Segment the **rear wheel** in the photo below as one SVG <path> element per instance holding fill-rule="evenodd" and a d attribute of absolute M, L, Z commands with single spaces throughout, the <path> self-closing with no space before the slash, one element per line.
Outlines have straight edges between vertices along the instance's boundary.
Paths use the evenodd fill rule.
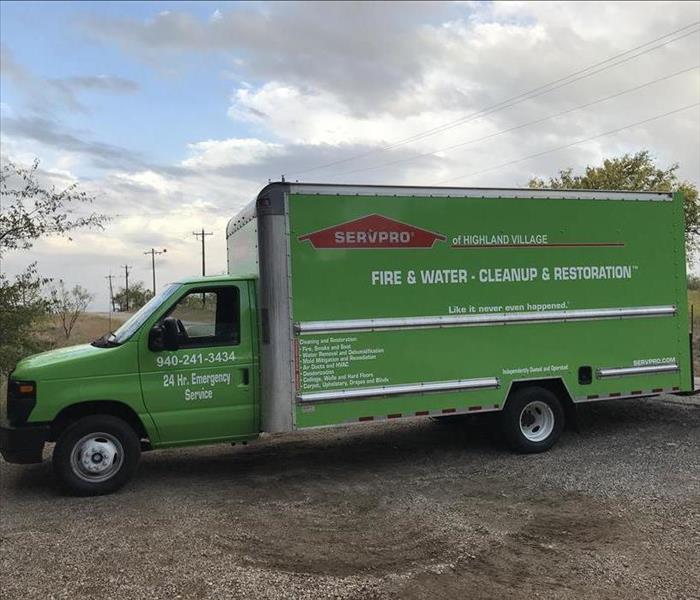
<path fill-rule="evenodd" d="M 140 456 L 140 441 L 136 433 L 130 425 L 121 419 L 107 415 L 95 415 L 82 418 L 68 426 L 61 434 L 57 440 L 53 455 L 54 470 L 64 487 L 70 492 L 77 495 L 98 495 L 112 492 L 123 486 L 134 475 Z"/>
<path fill-rule="evenodd" d="M 545 388 L 533 386 L 521 389 L 515 392 L 508 400 L 501 416 L 503 431 L 511 447 L 516 451 L 523 453 L 536 453 L 546 451 L 554 445 L 561 435 L 564 428 L 565 418 L 563 407 L 558 397 L 551 391 Z"/>

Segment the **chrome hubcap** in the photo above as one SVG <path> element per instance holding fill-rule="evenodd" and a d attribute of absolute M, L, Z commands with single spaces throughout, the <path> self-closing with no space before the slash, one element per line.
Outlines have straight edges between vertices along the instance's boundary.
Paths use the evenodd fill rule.
<path fill-rule="evenodd" d="M 520 419 L 520 428 L 522 433 L 529 441 L 538 442 L 545 440 L 553 431 L 555 419 L 553 411 L 547 403 L 540 401 L 532 401 L 525 406 L 521 412 Z"/>
<path fill-rule="evenodd" d="M 121 467 L 124 457 L 123 449 L 119 440 L 110 434 L 100 432 L 86 435 L 76 443 L 71 454 L 71 466 L 74 473 L 83 480 L 95 483 L 107 480 L 115 474 Z"/>

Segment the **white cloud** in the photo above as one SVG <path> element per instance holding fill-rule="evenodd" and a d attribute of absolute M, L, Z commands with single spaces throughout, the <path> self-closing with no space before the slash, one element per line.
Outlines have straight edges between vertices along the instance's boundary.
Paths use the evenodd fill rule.
<path fill-rule="evenodd" d="M 690 21 L 698 7 L 667 5 L 663 20 L 669 24 L 661 31 L 655 26 L 657 6 L 618 2 L 605 8 L 605 22 L 591 28 L 590 21 L 596 21 L 595 9 L 581 4 L 479 3 L 468 6 L 471 12 L 454 19 L 428 25 L 416 25 L 414 61 L 418 71 L 373 106 L 357 111 L 355 94 L 336 84 L 332 77 L 322 80 L 310 74 L 304 85 L 284 73 L 257 86 L 244 85 L 235 90 L 228 115 L 237 122 L 258 127 L 261 134 L 286 144 L 326 144 L 341 149 L 350 143 L 381 147 L 494 105 L 604 59 Z M 692 73 L 620 99 L 602 103 L 590 109 L 471 146 L 441 153 L 445 170 L 452 164 L 460 170 L 473 164 L 473 171 L 499 162 L 502 157 L 532 153 L 644 119 L 697 98 L 698 76 Z M 503 130 L 605 97 L 671 72 L 672 68 L 691 66 L 699 53 L 696 34 L 573 84 L 402 147 L 400 152 L 422 154 Z M 654 153 L 681 162 L 685 176 L 698 178 L 698 144 L 668 146 L 665 135 L 651 137 L 629 131 L 627 140 L 646 140 Z M 357 169 L 395 162 L 399 151 L 379 152 L 341 166 L 316 172 L 322 177 L 342 180 L 342 174 L 364 177 Z M 368 171 L 373 181 L 415 180 L 426 172 L 420 166 L 427 158 L 398 167 Z M 697 132 L 697 118 L 677 116 L 668 127 L 682 135 L 680 124 Z M 353 71 L 354 58 L 350 56 L 345 72 L 363 87 L 363 70 Z M 581 150 L 570 167 L 582 168 L 589 154 Z M 518 167 L 521 176 L 509 185 L 527 182 L 527 163 Z M 603 140 L 603 146 L 612 147 L 614 143 Z M 295 170 L 282 164 L 282 172 Z M 391 53 L 380 60 L 393 61 Z M 290 154 L 289 165 L 298 164 Z M 645 23 L 643 34 L 637 23 Z M 547 155 L 550 165 L 557 159 Z"/>
<path fill-rule="evenodd" d="M 258 139 L 247 138 L 243 139 L 237 138 L 220 140 L 209 140 L 193 143 L 188 146 L 191 156 L 182 162 L 183 166 L 193 169 L 207 169 L 239 165 L 248 165 L 260 162 L 269 157 L 284 154 L 284 148 L 282 144 L 264 142 Z"/>
<path fill-rule="evenodd" d="M 333 145 L 385 143 L 394 139 L 398 133 L 410 135 L 430 127 L 435 120 L 456 118 L 460 113 L 444 109 L 424 110 L 406 117 L 389 113 L 366 116 L 357 116 L 335 95 L 324 92 L 311 92 L 277 82 L 269 82 L 256 89 L 242 87 L 235 91 L 228 114 L 234 120 L 258 125 L 266 134 L 289 143 L 302 144 L 329 144 Z"/>
<path fill-rule="evenodd" d="M 152 190 L 161 195 L 165 195 L 177 189 L 177 185 L 175 181 L 151 170 L 132 173 L 114 173 L 112 177 L 125 182 L 135 184 L 148 190 Z"/>

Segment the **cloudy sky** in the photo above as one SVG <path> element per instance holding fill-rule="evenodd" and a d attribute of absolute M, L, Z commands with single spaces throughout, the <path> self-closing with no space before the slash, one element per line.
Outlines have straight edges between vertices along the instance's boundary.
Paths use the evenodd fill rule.
<path fill-rule="evenodd" d="M 1 2 L 1 158 L 27 164 L 38 156 L 44 176 L 59 188 L 74 182 L 97 196 L 96 208 L 115 217 L 105 231 L 76 234 L 72 242 L 47 239 L 28 252 L 9 253 L 1 268 L 12 274 L 37 260 L 41 273 L 85 286 L 96 295 L 95 309 L 107 309 L 107 275 L 126 263 L 133 266 L 131 279 L 150 283 L 150 258 L 142 253 L 152 247 L 168 249 L 158 262 L 159 285 L 200 271 L 199 246 L 191 231 L 204 227 L 216 235 L 208 238 L 208 273 L 225 272 L 225 224 L 267 181 L 281 176 L 302 181 L 481 186 L 525 186 L 532 175 L 545 176 L 567 166 L 576 169 L 625 152 L 649 149 L 663 166 L 678 162 L 682 179 L 700 181 L 700 4 L 696 2 L 533 2 L 385 3 L 53 2 Z"/>

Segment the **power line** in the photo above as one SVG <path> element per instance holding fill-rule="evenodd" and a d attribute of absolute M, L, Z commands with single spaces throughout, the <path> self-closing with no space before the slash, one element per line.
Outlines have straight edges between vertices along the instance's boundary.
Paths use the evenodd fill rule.
<path fill-rule="evenodd" d="M 481 110 L 446 124 L 433 128 L 427 132 L 420 133 L 391 145 L 395 147 L 409 141 L 413 141 L 424 138 L 427 133 L 440 132 L 457 124 L 461 124 L 467 119 L 471 120 L 473 116 L 479 115 L 483 112 L 496 112 L 492 109 L 501 110 L 518 103 L 544 94 L 619 65 L 676 41 L 697 33 L 700 29 L 696 29 L 682 34 L 676 37 L 646 49 L 638 53 L 620 60 L 623 56 L 641 49 L 665 38 L 670 37 L 680 32 L 698 25 L 700 20 L 689 25 L 649 41 L 636 47 L 627 50 L 553 81 Z M 589 73 L 585 73 L 612 61 L 614 63 Z M 511 103 L 515 100 L 520 100 L 516 103 Z M 573 81 L 566 81 L 573 78 Z"/>
<path fill-rule="evenodd" d="M 616 98 L 639 90 L 652 85 L 678 76 L 700 68 L 700 63 L 670 74 L 595 100 L 551 115 L 492 133 L 487 135 L 419 154 L 389 162 L 339 173 L 332 177 L 336 177 L 383 168 L 412 161 L 423 157 L 434 156 L 440 153 L 471 144 L 483 141 L 533 125 L 537 124 Z"/>
<path fill-rule="evenodd" d="M 628 61 L 696 33 L 700 30 L 685 31 L 698 25 L 700 21 L 696 21 L 692 23 L 617 54 L 562 77 L 497 103 L 475 112 L 392 143 L 380 148 L 374 149 L 342 159 L 319 165 L 292 173 L 292 175 L 298 175 L 348 162 L 395 148 L 441 132 L 466 123 L 479 117 L 505 109 L 530 99 L 540 96 Z M 645 47 L 675 35 L 681 32 L 685 32 L 678 36 L 646 49 L 612 64 L 602 67 L 607 63 L 612 62 Z M 593 72 L 586 72 L 601 67 Z"/>
<path fill-rule="evenodd" d="M 582 139 L 557 147 L 516 159 L 467 174 L 450 178 L 433 183 L 432 185 L 438 186 L 448 182 L 473 176 L 515 164 L 551 153 L 565 149 L 612 134 L 657 120 L 696 107 L 700 106 L 700 101 L 692 104 L 685 106 L 639 121 L 589 137 Z"/>
<path fill-rule="evenodd" d="M 434 133 L 439 133 L 474 120 L 483 116 L 509 108 L 527 100 L 533 99 L 604 71 L 618 66 L 676 41 L 697 33 L 700 29 L 696 29 L 669 40 L 665 41 L 628 57 L 623 58 L 607 66 L 603 66 L 589 73 L 585 72 L 601 64 L 597 64 L 551 83 L 535 88 L 534 93 L 530 92 L 520 95 L 524 97 L 513 102 L 507 100 L 493 107 L 482 110 L 442 126 L 436 127 Z M 393 148 L 433 135 L 432 131 L 430 134 L 417 134 L 409 139 L 393 145 Z M 584 73 L 569 80 L 565 81 L 578 73 Z M 608 59 L 601 63 L 609 62 L 613 59 Z"/>

